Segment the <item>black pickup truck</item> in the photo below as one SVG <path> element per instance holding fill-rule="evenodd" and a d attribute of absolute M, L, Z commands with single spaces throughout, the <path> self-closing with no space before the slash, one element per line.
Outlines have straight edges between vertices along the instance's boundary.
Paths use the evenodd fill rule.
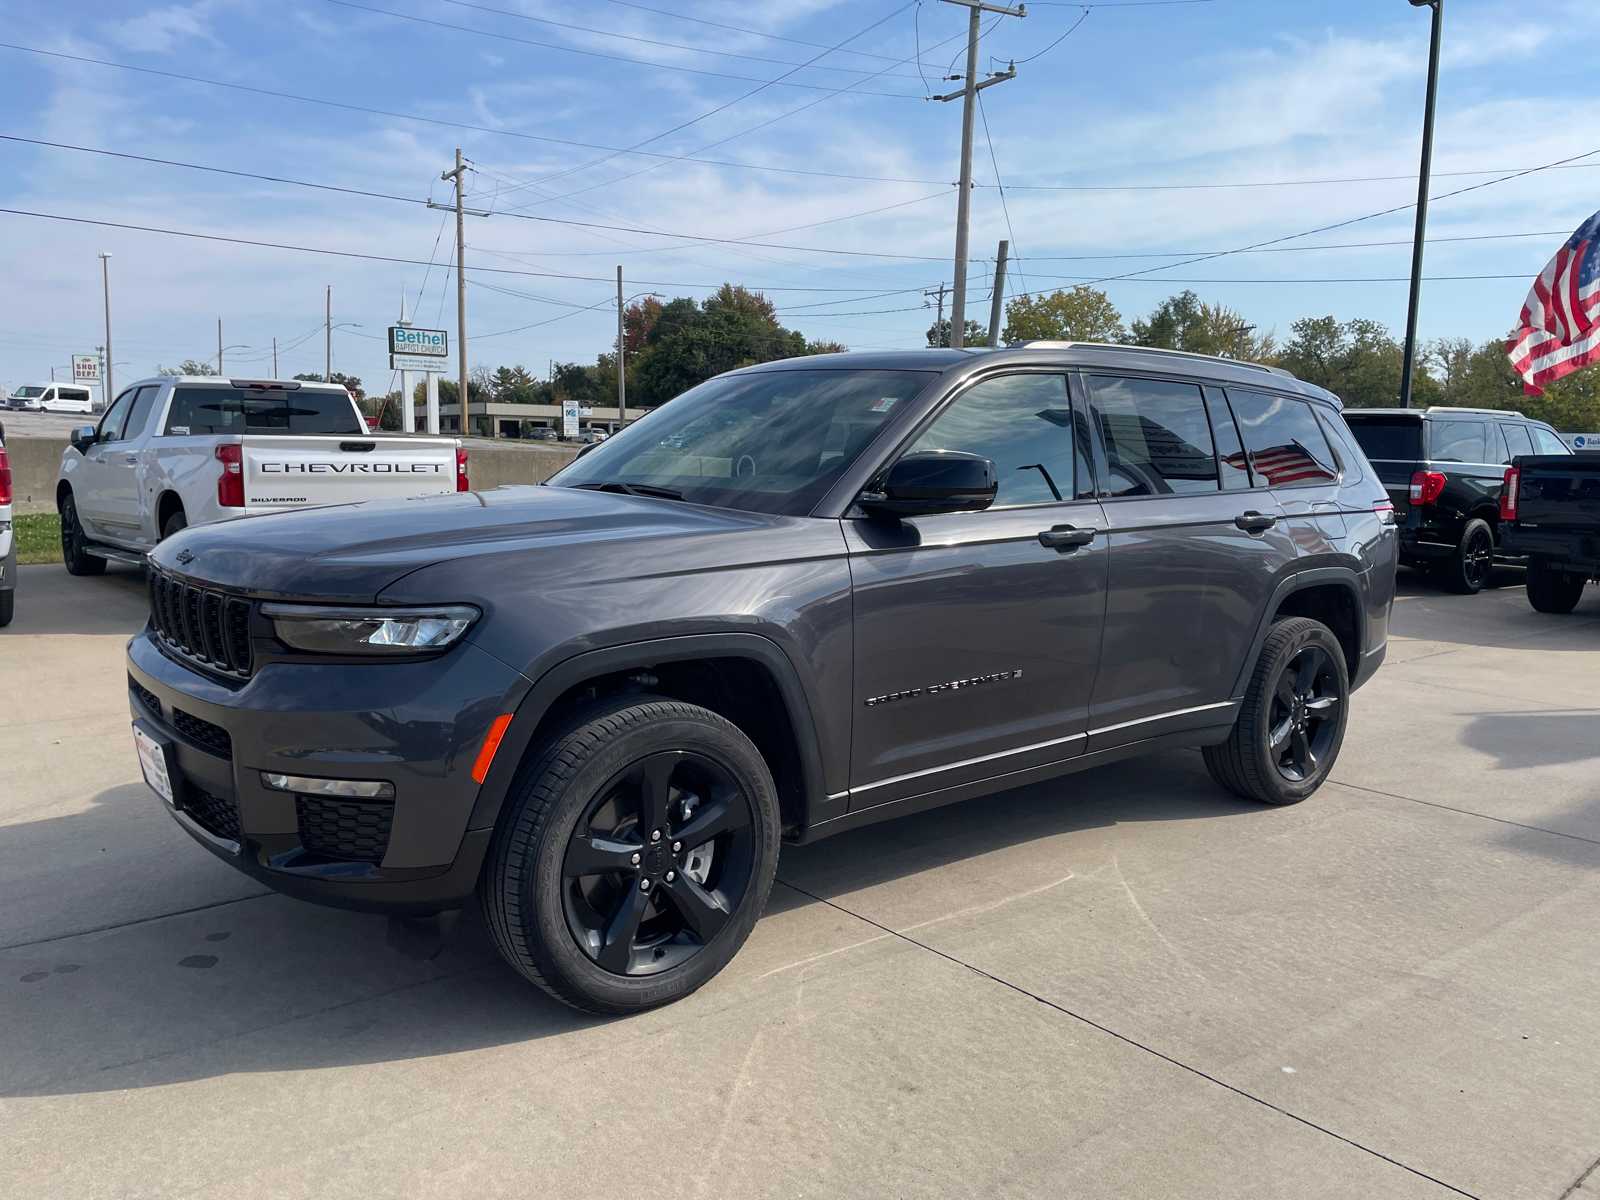
<path fill-rule="evenodd" d="M 1527 590 L 1530 603 L 1538 612 L 1570 613 L 1581 597 L 1585 584 L 1600 572 L 1600 453 L 1598 454 L 1518 456 L 1506 472 L 1501 494 L 1499 526 L 1502 552 L 1527 557 Z"/>

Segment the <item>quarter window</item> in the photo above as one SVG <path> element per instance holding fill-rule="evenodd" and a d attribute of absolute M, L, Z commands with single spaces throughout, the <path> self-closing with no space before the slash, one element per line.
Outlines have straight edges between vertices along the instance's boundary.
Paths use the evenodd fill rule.
<path fill-rule="evenodd" d="M 960 395 L 909 448 L 907 453 L 937 450 L 964 451 L 990 459 L 996 466 L 1000 487 L 993 507 L 1049 503 L 1077 498 L 1079 488 L 1088 486 L 1089 471 L 1080 460 L 1084 438 L 1075 435 L 1075 420 L 1063 374 L 1016 374 L 985 380 Z"/>
<path fill-rule="evenodd" d="M 1214 492 L 1220 488 L 1209 415 L 1197 385 L 1148 379 L 1096 376 L 1092 379 L 1097 415 L 1105 443 L 1109 472 L 1105 495 L 1128 496 Z"/>
<path fill-rule="evenodd" d="M 1445 462 L 1483 463 L 1488 461 L 1485 445 L 1485 425 L 1482 421 L 1435 420 L 1430 423 L 1430 460 Z"/>
<path fill-rule="evenodd" d="M 1530 431 L 1538 445 L 1539 453 L 1549 455 L 1566 454 L 1570 453 L 1569 448 L 1558 436 L 1539 426 L 1530 426 Z"/>
<path fill-rule="evenodd" d="M 1310 486 L 1335 483 L 1338 476 L 1335 460 L 1308 404 L 1294 398 L 1247 391 L 1229 389 L 1229 396 L 1253 471 L 1259 481 L 1273 487 Z"/>

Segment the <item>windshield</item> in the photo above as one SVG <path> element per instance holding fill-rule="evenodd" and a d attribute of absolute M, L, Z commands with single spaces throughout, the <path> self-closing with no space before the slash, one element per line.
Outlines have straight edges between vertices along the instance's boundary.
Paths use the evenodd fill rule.
<path fill-rule="evenodd" d="M 1364 417 L 1346 412 L 1345 417 L 1347 426 L 1370 461 L 1406 461 L 1419 460 L 1423 457 L 1421 423 L 1417 418 L 1395 417 Z"/>
<path fill-rule="evenodd" d="M 931 371 L 803 369 L 718 377 L 690 390 L 586 454 L 549 481 L 555 486 L 590 487 L 620 484 L 697 503 L 783 515 L 806 515 L 874 438 L 888 418 L 937 376 Z"/>
<path fill-rule="evenodd" d="M 304 389 L 289 391 L 203 386 L 178 387 L 169 409 L 165 433 L 175 436 L 272 432 L 295 435 L 366 434 L 346 392 L 321 392 Z"/>
<path fill-rule="evenodd" d="M 12 395 L 16 398 L 37 398 L 43 395 L 46 389 L 41 387 L 29 386 L 24 386 L 18 388 Z"/>

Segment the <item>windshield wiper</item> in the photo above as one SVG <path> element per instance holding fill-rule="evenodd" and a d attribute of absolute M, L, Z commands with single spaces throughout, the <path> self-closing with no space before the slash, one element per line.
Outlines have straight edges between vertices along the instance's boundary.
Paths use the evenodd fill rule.
<path fill-rule="evenodd" d="M 617 481 L 611 481 L 603 483 L 584 483 L 573 485 L 576 489 L 597 490 L 644 497 L 663 498 L 680 501 L 684 498 L 682 492 L 674 489 L 648 484 L 630 484 Z"/>

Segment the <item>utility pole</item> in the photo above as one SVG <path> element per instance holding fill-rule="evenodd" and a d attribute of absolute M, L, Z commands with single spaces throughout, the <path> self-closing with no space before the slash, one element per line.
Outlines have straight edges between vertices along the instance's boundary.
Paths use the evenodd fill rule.
<path fill-rule="evenodd" d="M 105 316 L 105 369 L 103 379 L 103 407 L 109 409 L 114 395 L 112 376 L 113 366 L 113 357 L 111 331 L 111 313 L 109 301 L 109 263 L 110 253 L 102 253 L 97 256 L 102 260 Z"/>
<path fill-rule="evenodd" d="M 219 317 L 217 324 L 217 344 L 218 348 L 217 361 L 217 372 L 220 377 L 223 373 L 223 352 L 222 321 Z"/>
<path fill-rule="evenodd" d="M 1000 240 L 998 247 L 995 276 L 987 343 L 990 348 L 999 346 L 1005 278 L 1009 246 L 1008 240 Z"/>
<path fill-rule="evenodd" d="M 327 286 L 325 324 L 326 352 L 326 369 L 324 381 L 331 382 L 332 371 L 331 362 L 331 284 Z"/>
<path fill-rule="evenodd" d="M 465 325 L 466 316 L 464 215 L 487 217 L 491 214 L 486 211 L 466 210 L 463 205 L 465 172 L 471 165 L 459 148 L 455 151 L 455 168 L 442 173 L 440 179 L 454 182 L 455 192 L 454 204 L 450 206 L 439 205 L 430 200 L 428 208 L 454 210 L 456 217 L 456 249 L 458 284 L 458 370 L 459 408 L 458 432 L 466 433 L 468 417 L 468 390 L 467 343 Z M 430 428 L 429 433 L 437 435 L 437 428 Z M 430 417 L 430 426 L 435 422 Z"/>
<path fill-rule="evenodd" d="M 276 381 L 278 377 L 278 363 L 276 337 L 272 338 L 273 352 L 273 377 Z"/>
<path fill-rule="evenodd" d="M 626 398 L 624 360 L 624 320 L 623 269 L 620 263 L 617 268 L 617 344 L 618 398 L 618 431 L 625 427 L 626 419 Z"/>
<path fill-rule="evenodd" d="M 1248 324 L 1242 324 L 1233 328 L 1229 331 L 1235 335 L 1237 339 L 1236 359 L 1243 361 L 1245 357 L 1246 334 L 1254 330 L 1257 326 Z"/>
<path fill-rule="evenodd" d="M 937 310 L 934 344 L 937 348 L 942 342 L 947 341 L 944 335 L 944 320 L 943 316 L 945 296 L 951 292 L 942 281 L 938 289 L 924 292 L 924 296 L 937 296 Z"/>
<path fill-rule="evenodd" d="M 1435 121 L 1438 72 L 1441 47 L 1443 0 L 1409 0 L 1413 6 L 1432 8 L 1430 49 L 1412 265 L 1400 400 L 1401 407 L 1411 408 L 1417 341 L 1417 331 Z"/>
<path fill-rule="evenodd" d="M 976 80 L 981 13 L 987 12 L 1020 17 L 1026 17 L 1025 5 L 1012 8 L 976 0 L 942 0 L 969 8 L 969 19 L 966 72 L 960 77 L 964 84 L 963 90 L 934 98 L 946 102 L 961 97 L 964 101 L 961 156 L 955 255 L 950 344 L 952 348 L 961 348 L 964 342 L 965 302 L 967 283 L 968 236 L 972 180 L 972 152 L 977 95 L 981 89 L 1016 77 L 1014 62 L 1006 72 L 993 73 L 981 84 Z"/>

